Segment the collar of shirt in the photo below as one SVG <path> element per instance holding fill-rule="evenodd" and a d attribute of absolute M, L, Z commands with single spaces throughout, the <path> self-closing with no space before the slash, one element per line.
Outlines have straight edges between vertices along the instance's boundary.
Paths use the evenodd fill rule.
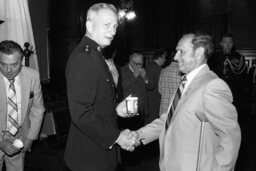
<path fill-rule="evenodd" d="M 130 64 L 128 64 L 129 69 L 133 72 L 134 72 L 134 71 Z"/>
<path fill-rule="evenodd" d="M 106 63 L 109 65 L 114 65 L 114 64 L 113 60 L 107 59 L 105 59 Z"/>
<path fill-rule="evenodd" d="M 117 73 L 118 73 L 118 72 L 114 63 L 113 60 L 109 60 L 111 59 L 107 60 L 105 59 L 106 62 L 108 66 L 110 71 L 113 72 L 113 71 Z"/>
<path fill-rule="evenodd" d="M 156 60 L 154 60 L 155 63 L 160 66 L 159 62 Z"/>
<path fill-rule="evenodd" d="M 17 76 L 13 79 L 15 80 L 14 83 L 15 90 L 17 91 L 17 88 L 19 88 L 20 82 L 19 76 Z M 8 79 L 4 76 L 3 76 L 6 88 L 6 92 L 8 92 L 8 90 L 10 83 Z"/>
<path fill-rule="evenodd" d="M 183 91 L 182 94 L 184 93 L 189 85 L 195 77 L 200 70 L 205 66 L 207 65 L 205 64 L 203 64 L 201 65 L 186 75 L 185 74 L 182 78 L 186 76 L 187 80 L 187 82 L 186 83 Z"/>

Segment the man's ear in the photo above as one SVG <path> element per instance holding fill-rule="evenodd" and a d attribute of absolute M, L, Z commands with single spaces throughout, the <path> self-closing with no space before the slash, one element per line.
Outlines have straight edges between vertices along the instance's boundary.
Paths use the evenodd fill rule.
<path fill-rule="evenodd" d="M 204 55 L 205 49 L 202 47 L 198 47 L 195 52 L 195 57 L 198 59 L 202 58 Z"/>
<path fill-rule="evenodd" d="M 88 33 L 92 33 L 93 27 L 93 25 L 91 21 L 86 21 L 86 29 Z"/>

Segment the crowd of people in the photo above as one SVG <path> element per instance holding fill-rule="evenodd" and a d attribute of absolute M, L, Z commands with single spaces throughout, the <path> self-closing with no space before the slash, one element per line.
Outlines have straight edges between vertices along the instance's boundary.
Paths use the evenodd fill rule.
<path fill-rule="evenodd" d="M 116 50 L 107 50 L 115 36 L 118 25 L 117 10 L 112 4 L 99 3 L 91 6 L 87 12 L 86 25 L 86 32 L 82 39 L 70 56 L 66 68 L 66 78 L 68 103 L 71 119 L 70 128 L 64 157 L 68 168 L 74 171 L 86 170 L 91 171 L 117 171 L 120 164 L 137 160 L 137 164 L 142 160 L 156 158 L 153 169 L 164 171 L 177 170 L 181 171 L 208 170 L 234 170 L 241 142 L 241 130 L 239 124 L 239 119 L 243 110 L 243 104 L 241 100 L 248 89 L 255 91 L 256 67 L 249 69 L 244 56 L 235 50 L 234 36 L 230 33 L 223 35 L 220 44 L 222 48 L 219 52 L 214 51 L 212 36 L 204 33 L 192 33 L 184 34 L 178 42 L 175 51 L 171 54 L 162 49 L 155 52 L 149 62 L 145 63 L 143 52 L 134 52 L 130 54 L 128 63 L 121 67 L 114 61 Z M 1 88 L 0 113 L 1 119 L 0 130 L 0 168 L 4 163 L 7 171 L 23 170 L 25 153 L 30 150 L 33 140 L 37 139 L 43 118 L 44 108 L 38 72 L 22 65 L 23 53 L 21 47 L 13 41 L 2 41 L 0 45 L 0 84 Z M 132 114 L 127 113 L 126 99 L 128 96 L 138 97 L 138 113 Z M 16 147 L 13 143 L 16 138 L 23 141 L 23 148 Z M 167 58 L 172 58 L 171 63 L 163 69 Z M 255 94 L 249 98 L 255 102 Z"/>

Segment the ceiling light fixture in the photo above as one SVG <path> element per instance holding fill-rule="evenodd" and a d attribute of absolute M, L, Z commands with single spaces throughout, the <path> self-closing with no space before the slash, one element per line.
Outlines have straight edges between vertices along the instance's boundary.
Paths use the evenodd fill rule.
<path fill-rule="evenodd" d="M 118 14 L 119 20 L 122 23 L 125 19 L 130 20 L 131 20 L 135 19 L 136 15 L 135 11 L 133 9 L 133 0 L 120 0 L 119 3 L 120 1 L 120 6 Z"/>

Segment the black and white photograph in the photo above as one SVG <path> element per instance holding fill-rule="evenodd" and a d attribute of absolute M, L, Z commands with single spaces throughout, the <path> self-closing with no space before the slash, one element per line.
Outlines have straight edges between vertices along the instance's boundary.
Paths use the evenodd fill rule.
<path fill-rule="evenodd" d="M 0 171 L 252 171 L 256 170 L 256 123 L 256 0 L 250 0 L 42 0 L 0 0 Z"/>

